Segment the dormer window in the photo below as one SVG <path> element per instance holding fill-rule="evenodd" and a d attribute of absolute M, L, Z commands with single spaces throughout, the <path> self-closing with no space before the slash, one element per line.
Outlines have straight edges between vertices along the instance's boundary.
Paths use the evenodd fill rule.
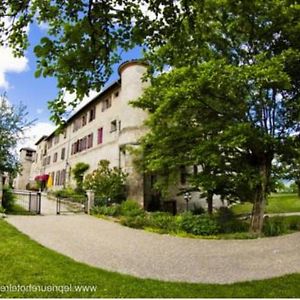
<path fill-rule="evenodd" d="M 102 111 L 104 111 L 108 109 L 110 106 L 111 108 L 111 98 L 106 98 L 102 103 Z"/>
<path fill-rule="evenodd" d="M 90 109 L 89 114 L 89 122 L 93 121 L 95 119 L 96 113 L 96 108 L 94 107 Z"/>

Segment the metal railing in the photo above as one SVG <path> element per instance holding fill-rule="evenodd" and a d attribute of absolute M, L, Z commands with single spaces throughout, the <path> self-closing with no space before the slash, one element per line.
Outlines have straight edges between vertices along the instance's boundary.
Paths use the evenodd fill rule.
<path fill-rule="evenodd" d="M 20 190 L 13 190 L 13 193 L 16 197 L 16 204 L 25 210 L 31 213 L 37 214 L 41 214 L 41 193 L 39 192 Z"/>

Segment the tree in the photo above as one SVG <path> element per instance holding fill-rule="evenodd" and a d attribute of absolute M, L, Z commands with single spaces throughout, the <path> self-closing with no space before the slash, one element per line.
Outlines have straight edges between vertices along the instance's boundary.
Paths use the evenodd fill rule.
<path fill-rule="evenodd" d="M 5 95 L 1 95 L 0 98 L 0 158 L 0 175 L 6 172 L 12 175 L 16 175 L 20 170 L 20 166 L 15 149 L 19 140 L 24 137 L 24 132 L 32 123 L 27 120 L 27 116 L 26 107 L 22 105 L 16 106 L 10 105 Z M 1 185 L 2 187 L 2 180 Z"/>
<path fill-rule="evenodd" d="M 80 100 L 91 89 L 99 89 L 111 72 L 111 65 L 120 59 L 119 48 L 128 49 L 141 44 L 147 51 L 146 57 L 151 63 L 151 73 L 168 69 L 173 71 L 153 80 L 154 86 L 138 105 L 154 114 L 148 125 L 161 140 L 153 138 L 162 148 L 153 153 L 162 155 L 160 160 L 154 155 L 147 156 L 157 161 L 149 164 L 149 169 L 160 169 L 162 173 L 175 170 L 182 157 L 181 165 L 195 160 L 188 145 L 199 145 L 207 140 L 226 155 L 224 174 L 228 176 L 239 194 L 243 185 L 249 190 L 253 204 L 253 214 L 251 227 L 254 232 L 261 232 L 265 202 L 270 188 L 274 156 L 285 151 L 287 141 L 292 133 L 299 134 L 299 43 L 299 3 L 288 0 L 247 0 L 243 1 L 223 0 L 200 1 L 192 0 L 151 0 L 65 1 L 14 0 L 1 2 L 2 19 L 8 16 L 14 21 L 8 30 L 2 25 L 1 42 L 8 35 L 8 42 L 20 55 L 27 46 L 26 26 L 35 19 L 49 24 L 48 36 L 43 38 L 35 50 L 38 60 L 37 76 L 57 76 L 59 87 L 75 93 Z M 54 113 L 52 119 L 59 123 L 66 107 L 61 94 L 50 106 Z M 174 151 L 174 156 L 167 157 L 162 152 L 164 140 Z M 198 156 L 204 154 L 198 150 Z M 153 144 L 149 143 L 150 152 Z"/>
<path fill-rule="evenodd" d="M 99 91 L 111 74 L 113 64 L 121 61 L 121 53 L 132 48 L 137 45 L 145 44 L 147 36 L 151 36 L 160 44 L 160 38 L 156 30 L 161 31 L 168 28 L 164 24 L 164 20 L 175 21 L 179 10 L 176 3 L 172 0 L 155 1 L 145 0 L 76 0 L 68 1 L 56 0 L 52 1 L 48 0 L 43 1 L 37 0 L 5 0 L 0 2 L 0 45 L 8 45 L 14 49 L 17 56 L 23 55 L 29 44 L 28 39 L 28 26 L 33 23 L 46 23 L 49 27 L 48 32 L 40 41 L 34 50 L 37 57 L 37 65 L 36 76 L 53 76 L 57 78 L 57 83 L 60 93 L 54 101 L 48 103 L 53 112 L 51 119 L 57 123 L 61 123 L 67 106 L 63 99 L 63 89 L 76 94 L 71 104 L 75 106 L 91 89 Z M 148 8 L 147 14 L 144 9 Z"/>
<path fill-rule="evenodd" d="M 300 57 L 299 29 L 294 26 L 299 20 L 299 7 L 287 1 L 268 1 L 191 1 L 189 5 L 191 13 L 174 32 L 169 38 L 167 43 L 155 52 L 150 53 L 148 57 L 157 64 L 157 70 L 162 69 L 167 64 L 172 67 L 170 71 L 152 80 L 152 87 L 134 104 L 152 113 L 148 122 L 150 133 L 143 141 L 145 152 L 146 167 L 150 171 L 169 169 L 176 170 L 181 163 L 197 164 L 199 157 L 204 156 L 209 164 L 217 164 L 233 185 L 234 189 L 230 193 L 237 193 L 241 186 L 245 186 L 253 206 L 251 230 L 256 233 L 261 233 L 266 198 L 272 187 L 272 173 L 274 165 L 274 157 L 289 151 L 290 134 L 299 135 L 300 99 L 300 77 L 298 72 Z M 220 164 L 215 156 L 218 152 L 225 154 L 225 163 Z M 207 152 L 202 149 L 212 145 L 213 152 L 206 157 Z"/>
<path fill-rule="evenodd" d="M 84 183 L 85 188 L 94 190 L 96 197 L 100 198 L 101 201 L 105 201 L 106 204 L 109 199 L 114 203 L 118 203 L 126 199 L 126 181 L 127 175 L 121 169 L 116 167 L 110 168 L 109 165 L 109 161 L 105 160 L 99 160 L 98 168 L 91 173 L 86 176 Z"/>
<path fill-rule="evenodd" d="M 83 191 L 83 187 L 84 173 L 89 169 L 90 165 L 83 162 L 80 162 L 76 164 L 72 170 L 73 176 L 76 182 L 76 190 L 78 193 L 82 193 Z"/>

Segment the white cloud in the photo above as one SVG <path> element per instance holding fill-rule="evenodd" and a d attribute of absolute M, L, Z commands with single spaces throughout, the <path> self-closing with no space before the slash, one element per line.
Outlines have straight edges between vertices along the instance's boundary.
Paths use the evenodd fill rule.
<path fill-rule="evenodd" d="M 23 147 L 25 147 L 36 148 L 35 143 L 44 135 L 48 135 L 54 131 L 56 127 L 53 124 L 45 122 L 38 122 L 24 132 L 24 138 L 18 143 L 17 150 L 18 151 Z"/>
<path fill-rule="evenodd" d="M 3 88 L 8 89 L 10 86 L 6 78 L 6 74 L 9 73 L 20 73 L 25 71 L 28 70 L 28 59 L 25 57 L 15 57 L 11 48 L 7 46 L 3 46 L 1 47 L 0 48 L 0 88 Z M 8 29 L 11 24 L 11 22 L 9 18 L 5 18 L 4 21 L 4 27 Z M 29 25 L 26 29 L 26 33 L 29 33 Z"/>
<path fill-rule="evenodd" d="M 25 57 L 14 57 L 13 53 L 11 48 L 6 47 L 0 47 L 0 87 L 7 89 L 11 86 L 9 84 L 5 77 L 6 73 L 20 73 L 26 71 L 28 68 L 28 59 Z"/>

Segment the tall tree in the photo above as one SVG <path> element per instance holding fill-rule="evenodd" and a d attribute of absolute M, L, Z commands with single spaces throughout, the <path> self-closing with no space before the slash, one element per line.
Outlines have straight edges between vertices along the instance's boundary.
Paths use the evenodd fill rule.
<path fill-rule="evenodd" d="M 1 179 L 0 190 L 1 188 L 0 195 L 2 195 L 2 176 L 4 172 L 8 172 L 11 176 L 15 176 L 20 169 L 20 165 L 18 159 L 16 151 L 17 142 L 24 137 L 24 130 L 29 127 L 32 123 L 27 120 L 27 115 L 26 108 L 22 105 L 17 107 L 10 104 L 4 94 L 0 98 L 0 177 Z M 0 205 L 2 200 L 0 196 Z"/>
<path fill-rule="evenodd" d="M 52 118 L 56 123 L 60 123 L 67 106 L 63 99 L 65 89 L 71 93 L 75 93 L 74 100 L 70 103 L 75 106 L 91 89 L 99 91 L 111 75 L 113 64 L 120 62 L 122 52 L 139 45 L 150 44 L 145 39 L 151 36 L 151 42 L 157 45 L 162 42 L 160 33 L 171 29 L 168 24 L 176 22 L 179 11 L 178 5 L 172 0 L 67 0 L 3 0 L 0 4 L 0 45 L 8 45 L 14 49 L 16 55 L 22 55 L 29 45 L 28 36 L 28 27 L 33 23 L 47 23 L 48 31 L 34 50 L 37 57 L 37 65 L 36 76 L 54 76 L 57 80 L 57 85 L 60 91 L 56 99 L 48 103 L 53 113 Z"/>
<path fill-rule="evenodd" d="M 300 78 L 298 70 L 300 63 L 299 22 L 300 6 L 292 1 L 219 1 L 188 1 L 190 14 L 169 38 L 167 44 L 150 53 L 149 57 L 156 65 L 158 70 L 163 70 L 167 63 L 173 68 L 167 73 L 153 79 L 153 85 L 135 105 L 150 111 L 151 115 L 148 125 L 152 131 L 145 140 L 149 155 L 147 161 L 149 170 L 160 169 L 166 165 L 176 167 L 180 161 L 197 163 L 197 158 L 206 153 L 203 149 L 209 144 L 213 144 L 215 149 L 221 148 L 221 153 L 226 153 L 226 161 L 223 173 L 238 184 L 236 191 L 245 185 L 253 205 L 251 230 L 257 233 L 261 232 L 267 195 L 271 189 L 271 175 L 275 156 L 287 151 L 291 134 L 299 135 L 300 107 Z M 217 161 L 218 158 L 208 156 L 206 161 Z"/>

